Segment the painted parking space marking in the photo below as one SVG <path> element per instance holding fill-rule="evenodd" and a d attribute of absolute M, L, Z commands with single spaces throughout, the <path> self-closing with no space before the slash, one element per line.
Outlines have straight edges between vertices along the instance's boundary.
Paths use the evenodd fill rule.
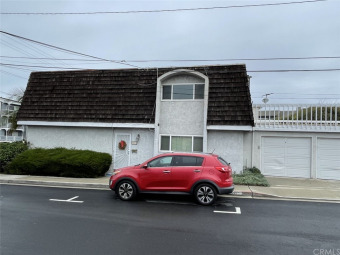
<path fill-rule="evenodd" d="M 214 210 L 214 213 L 230 214 L 241 214 L 241 210 L 240 207 L 235 207 L 236 212 L 235 210 L 235 212 L 229 211 L 222 211 Z"/>
<path fill-rule="evenodd" d="M 79 201 L 74 199 L 76 199 L 80 196 L 76 196 L 66 200 L 58 199 L 49 199 L 50 201 L 65 202 L 78 203 L 82 203 L 85 201 Z"/>

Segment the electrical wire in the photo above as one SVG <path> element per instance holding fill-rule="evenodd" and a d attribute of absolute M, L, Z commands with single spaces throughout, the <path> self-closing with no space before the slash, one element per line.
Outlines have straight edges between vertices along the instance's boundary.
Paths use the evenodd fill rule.
<path fill-rule="evenodd" d="M 235 61 L 265 61 L 288 60 L 301 60 L 324 59 L 340 59 L 340 56 L 313 56 L 311 57 L 283 57 L 261 58 L 233 58 L 225 59 L 227 58 L 221 59 L 165 59 L 143 60 L 110 60 L 112 61 L 116 61 L 123 62 L 121 61 L 132 62 L 212 62 Z M 4 56 L 0 56 L 0 58 L 11 58 L 16 59 L 14 58 L 24 59 L 43 60 L 74 61 L 97 62 L 107 62 L 107 60 L 103 61 L 104 60 L 84 59 L 61 58 L 36 58 L 24 57 Z"/>
<path fill-rule="evenodd" d="M 93 12 L 1 12 L 2 15 L 86 15 L 109 14 L 126 14 L 149 13 L 154 13 L 169 12 L 192 11 L 214 10 L 219 9 L 243 8 L 252 7 L 276 6 L 282 5 L 301 4 L 310 3 L 323 2 L 328 0 L 311 0 L 307 1 L 284 2 L 279 3 L 257 4 L 243 5 L 223 6 L 213 7 L 209 7 L 187 8 L 170 9 L 156 10 L 147 10 L 125 11 L 115 11 Z"/>
<path fill-rule="evenodd" d="M 3 34 L 7 35 L 24 40 L 41 45 L 45 47 L 51 48 L 56 50 L 72 54 L 78 55 L 95 59 L 104 61 L 111 62 L 118 64 L 125 65 L 132 67 L 139 68 L 138 66 L 134 65 L 124 62 L 120 62 L 112 60 L 110 60 L 82 53 L 78 52 L 55 46 L 45 43 L 37 41 L 27 38 L 13 34 L 6 32 L 1 30 L 0 32 Z"/>

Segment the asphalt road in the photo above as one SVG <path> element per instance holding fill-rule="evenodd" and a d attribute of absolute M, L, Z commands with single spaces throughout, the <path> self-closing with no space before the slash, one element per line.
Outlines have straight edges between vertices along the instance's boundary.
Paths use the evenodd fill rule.
<path fill-rule="evenodd" d="M 215 206 L 205 207 L 196 205 L 190 197 L 162 196 L 145 196 L 134 202 L 124 202 L 116 199 L 112 191 L 91 190 L 0 185 L 0 255 L 18 254 L 35 255 L 118 254 L 149 254 L 224 254 L 302 254 L 321 255 L 326 251 L 333 255 L 340 255 L 340 204 L 246 199 L 239 198 L 231 199 L 221 198 Z"/>

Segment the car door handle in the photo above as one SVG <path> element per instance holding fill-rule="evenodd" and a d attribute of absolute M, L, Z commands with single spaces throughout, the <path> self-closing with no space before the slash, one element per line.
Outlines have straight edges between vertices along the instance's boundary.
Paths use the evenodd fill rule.
<path fill-rule="evenodd" d="M 164 170 L 163 173 L 171 173 L 171 171 L 169 170 Z"/>
<path fill-rule="evenodd" d="M 197 173 L 201 172 L 201 170 L 197 169 L 195 169 L 194 172 Z"/>

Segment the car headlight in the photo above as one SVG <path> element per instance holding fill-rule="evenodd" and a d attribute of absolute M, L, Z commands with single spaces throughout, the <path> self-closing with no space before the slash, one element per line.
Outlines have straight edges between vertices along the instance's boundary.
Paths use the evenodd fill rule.
<path fill-rule="evenodd" d="M 119 170 L 115 170 L 112 175 L 114 175 L 112 176 L 116 175 L 122 171 Z"/>

